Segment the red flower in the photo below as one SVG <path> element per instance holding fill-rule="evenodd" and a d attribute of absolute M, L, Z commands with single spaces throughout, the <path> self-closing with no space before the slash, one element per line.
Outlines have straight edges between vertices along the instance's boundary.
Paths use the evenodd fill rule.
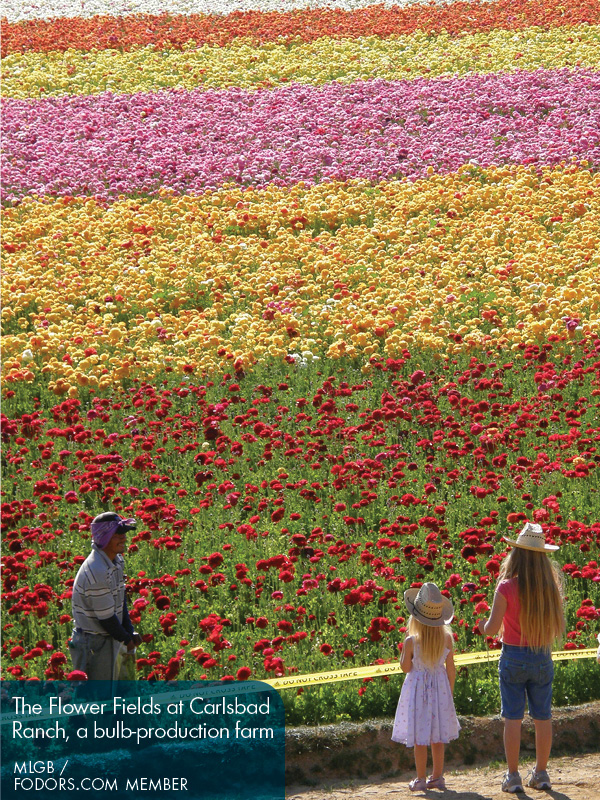
<path fill-rule="evenodd" d="M 75 670 L 67 674 L 66 679 L 70 681 L 84 681 L 88 680 L 88 675 L 84 672 L 79 670 Z"/>
<path fill-rule="evenodd" d="M 50 657 L 49 662 L 50 666 L 54 669 L 62 665 L 67 663 L 67 657 L 60 651 L 55 653 Z"/>
<path fill-rule="evenodd" d="M 220 552 L 216 552 L 207 557 L 208 563 L 210 567 L 215 568 L 219 566 L 223 563 L 224 558 Z"/>
<path fill-rule="evenodd" d="M 491 574 L 498 574 L 500 567 L 498 562 L 494 559 L 490 559 L 486 564 L 486 570 Z"/>
<path fill-rule="evenodd" d="M 242 667 L 237 670 L 236 677 L 237 680 L 240 681 L 248 680 L 253 671 L 248 667 Z"/>
<path fill-rule="evenodd" d="M 43 655 L 43 650 L 39 647 L 35 647 L 30 651 L 24 655 L 24 660 L 28 660 L 39 657 Z"/>
<path fill-rule="evenodd" d="M 285 509 L 282 507 L 278 507 L 271 515 L 271 520 L 274 524 L 275 523 L 281 520 L 283 517 L 285 513 Z"/>

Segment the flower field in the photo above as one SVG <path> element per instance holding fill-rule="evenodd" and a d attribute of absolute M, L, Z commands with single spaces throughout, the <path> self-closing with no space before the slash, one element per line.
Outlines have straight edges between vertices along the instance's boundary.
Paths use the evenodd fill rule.
<path fill-rule="evenodd" d="M 593 647 L 600 624 L 600 177 L 600 5 L 590 1 L 526 0 L 403 5 L 237 2 L 222 16 L 216 3 L 130 4 L 58 1 L 49 19 L 34 5 L 8 2 L 3 22 L 2 533 L 3 677 L 22 679 L 67 676 L 71 584 L 90 547 L 89 524 L 96 514 L 110 509 L 139 519 L 126 555 L 129 611 L 145 642 L 136 659 L 139 679 L 258 679 L 368 665 L 397 659 L 405 628 L 404 589 L 433 579 L 454 602 L 456 649 L 462 653 L 500 646 L 474 630 L 489 609 L 507 535 L 516 535 L 526 518 L 542 524 L 564 575 L 567 650 Z M 399 677 L 282 692 L 289 722 L 311 723 L 392 714 L 400 690 Z M 462 667 L 456 682 L 458 712 L 498 712 L 496 667 Z M 564 704 L 600 698 L 598 665 L 584 660 L 557 665 L 554 702 Z"/>

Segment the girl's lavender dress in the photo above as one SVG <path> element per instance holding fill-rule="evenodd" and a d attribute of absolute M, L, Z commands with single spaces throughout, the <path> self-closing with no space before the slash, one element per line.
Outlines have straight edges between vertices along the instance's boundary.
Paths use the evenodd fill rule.
<path fill-rule="evenodd" d="M 449 681 L 444 664 L 450 650 L 446 649 L 434 668 L 426 668 L 420 658 L 418 644 L 414 644 L 413 667 L 404 680 L 393 726 L 392 740 L 411 747 L 415 745 L 428 745 L 440 742 L 446 743 L 458 737 L 460 728 L 455 710 Z"/>

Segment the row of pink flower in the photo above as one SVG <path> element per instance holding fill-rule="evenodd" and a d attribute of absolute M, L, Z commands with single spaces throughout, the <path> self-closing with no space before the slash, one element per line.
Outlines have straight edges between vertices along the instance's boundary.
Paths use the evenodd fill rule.
<path fill-rule="evenodd" d="M 174 91 L 151 94 L 82 96 L 29 101 L 4 101 L 4 198 L 12 201 L 30 193 L 63 195 L 88 193 L 105 199 L 123 193 L 153 193 L 164 187 L 192 193 L 233 181 L 254 186 L 359 177 L 375 181 L 396 176 L 422 177 L 430 165 L 440 172 L 453 171 L 468 161 L 483 167 L 499 163 L 550 164 L 583 157 L 593 164 L 600 163 L 600 74 L 584 69 L 468 76 L 464 78 L 392 82 L 374 81 L 311 87 L 296 84 L 273 91 Z"/>

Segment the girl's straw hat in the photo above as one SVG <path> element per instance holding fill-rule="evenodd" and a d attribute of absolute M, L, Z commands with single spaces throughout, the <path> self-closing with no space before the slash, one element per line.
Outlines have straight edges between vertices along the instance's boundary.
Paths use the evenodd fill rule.
<path fill-rule="evenodd" d="M 512 545 L 524 549 L 541 552 L 546 551 L 554 551 L 560 548 L 555 545 L 546 544 L 545 537 L 542 527 L 538 524 L 527 522 L 519 534 L 517 539 L 514 541 L 503 536 L 503 540 Z"/>
<path fill-rule="evenodd" d="M 425 583 L 419 588 L 408 589 L 404 594 L 404 600 L 407 607 L 412 616 L 424 625 L 436 627 L 450 623 L 454 615 L 452 603 L 445 597 L 441 593 L 437 586 L 433 583 Z"/>

